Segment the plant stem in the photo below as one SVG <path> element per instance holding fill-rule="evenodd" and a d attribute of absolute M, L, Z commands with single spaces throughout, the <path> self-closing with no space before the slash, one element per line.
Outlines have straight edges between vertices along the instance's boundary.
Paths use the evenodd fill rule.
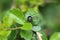
<path fill-rule="evenodd" d="M 12 6 L 11 9 L 17 8 L 16 7 L 16 0 L 13 0 Z"/>
<path fill-rule="evenodd" d="M 42 40 L 42 34 L 38 32 L 36 32 L 37 36 L 38 36 L 39 40 Z"/>
<path fill-rule="evenodd" d="M 6 28 L 7 31 L 12 30 L 16 30 L 21 29 L 21 27 L 17 27 L 15 28 Z"/>

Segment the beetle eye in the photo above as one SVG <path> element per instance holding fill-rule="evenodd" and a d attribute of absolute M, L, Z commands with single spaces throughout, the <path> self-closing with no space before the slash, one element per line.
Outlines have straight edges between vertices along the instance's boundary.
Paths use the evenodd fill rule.
<path fill-rule="evenodd" d="M 28 16 L 27 20 L 28 22 L 32 22 L 32 16 Z"/>

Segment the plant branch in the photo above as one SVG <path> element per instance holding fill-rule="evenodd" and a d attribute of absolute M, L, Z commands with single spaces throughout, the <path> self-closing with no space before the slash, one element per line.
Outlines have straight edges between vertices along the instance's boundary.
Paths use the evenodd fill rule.
<path fill-rule="evenodd" d="M 11 9 L 17 8 L 16 7 L 16 0 L 13 0 L 12 6 Z"/>
<path fill-rule="evenodd" d="M 39 40 L 42 40 L 42 34 L 38 32 L 36 32 L 37 36 L 38 36 Z"/>
<path fill-rule="evenodd" d="M 17 27 L 15 28 L 6 28 L 7 31 L 12 30 L 16 30 L 21 29 L 21 27 Z"/>

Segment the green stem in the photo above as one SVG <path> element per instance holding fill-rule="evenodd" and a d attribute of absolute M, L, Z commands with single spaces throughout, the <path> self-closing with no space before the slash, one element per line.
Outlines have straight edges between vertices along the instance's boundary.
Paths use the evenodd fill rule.
<path fill-rule="evenodd" d="M 22 28 L 19 27 L 15 27 L 17 28 L 6 28 L 5 30 L 9 31 L 12 30 L 17 30 Z"/>

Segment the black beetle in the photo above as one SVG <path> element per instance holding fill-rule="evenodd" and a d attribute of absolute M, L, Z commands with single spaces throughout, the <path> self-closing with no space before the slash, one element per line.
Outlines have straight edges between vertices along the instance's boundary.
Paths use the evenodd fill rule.
<path fill-rule="evenodd" d="M 27 19 L 28 22 L 32 22 L 32 16 L 28 16 Z"/>

